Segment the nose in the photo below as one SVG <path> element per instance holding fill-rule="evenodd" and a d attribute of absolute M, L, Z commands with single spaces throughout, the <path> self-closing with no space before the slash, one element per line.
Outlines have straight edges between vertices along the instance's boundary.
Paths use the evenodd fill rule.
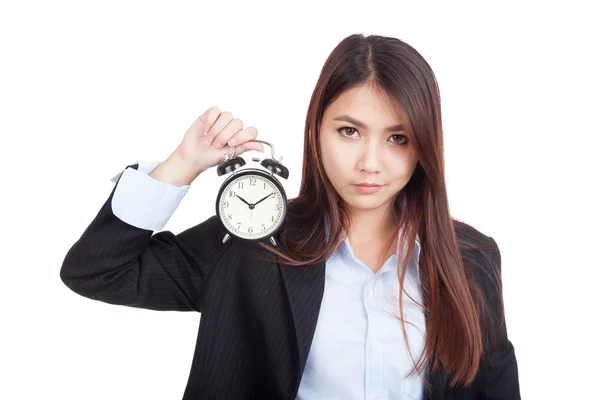
<path fill-rule="evenodd" d="M 374 140 L 365 140 L 362 148 L 358 166 L 360 170 L 369 173 L 380 173 L 382 166 L 382 157 L 383 153 L 381 148 L 381 144 Z"/>

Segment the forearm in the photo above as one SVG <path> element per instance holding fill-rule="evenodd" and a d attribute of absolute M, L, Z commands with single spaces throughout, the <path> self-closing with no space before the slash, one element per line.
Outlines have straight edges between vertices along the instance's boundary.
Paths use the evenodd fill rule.
<path fill-rule="evenodd" d="M 174 151 L 167 159 L 156 167 L 149 175 L 151 177 L 160 181 L 168 183 L 177 186 L 190 185 L 202 171 L 194 168 Z"/>

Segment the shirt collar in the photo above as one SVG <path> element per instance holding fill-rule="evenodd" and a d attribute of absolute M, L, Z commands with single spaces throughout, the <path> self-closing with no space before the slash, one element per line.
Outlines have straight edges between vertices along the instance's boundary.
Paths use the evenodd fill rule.
<path fill-rule="evenodd" d="M 418 265 L 419 263 L 421 247 L 420 240 L 418 233 L 417 233 L 415 242 L 413 246 L 413 255 L 410 260 L 408 267 L 409 269 L 413 268 L 416 273 L 418 278 L 420 279 Z M 340 251 L 340 246 L 345 245 L 350 246 L 349 241 L 345 232 L 343 229 L 339 240 L 336 245 L 336 251 Z M 401 235 L 404 229 L 401 227 L 398 233 L 398 239 L 396 245 L 396 255 L 402 254 L 400 250 L 401 243 Z M 328 218 L 325 222 L 326 228 L 326 240 L 328 240 L 330 232 L 330 227 Z"/>

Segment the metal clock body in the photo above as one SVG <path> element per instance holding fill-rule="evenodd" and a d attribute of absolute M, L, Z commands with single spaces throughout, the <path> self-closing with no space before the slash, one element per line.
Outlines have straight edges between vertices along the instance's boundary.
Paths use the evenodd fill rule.
<path fill-rule="evenodd" d="M 284 226 L 287 209 L 287 198 L 284 188 L 274 175 L 287 179 L 289 174 L 287 168 L 280 163 L 281 159 L 275 160 L 273 144 L 260 140 L 251 140 L 268 144 L 273 152 L 271 158 L 264 158 L 260 164 L 266 169 L 252 168 L 246 168 L 240 171 L 238 169 L 246 164 L 242 157 L 235 157 L 235 147 L 233 147 L 231 158 L 226 153 L 224 160 L 217 168 L 218 175 L 231 174 L 222 184 L 217 196 L 216 205 L 216 213 L 222 225 L 228 233 L 223 237 L 223 243 L 233 237 L 239 240 L 250 242 L 262 241 L 268 238 L 273 245 L 278 246 L 274 238 Z M 252 161 L 260 161 L 260 159 L 253 156 Z"/>
<path fill-rule="evenodd" d="M 232 175 L 222 185 L 217 196 L 216 211 L 223 225 L 230 234 L 245 241 L 260 241 L 277 234 L 282 227 L 287 209 L 287 197 L 281 184 L 268 173 L 258 169 L 251 168 Z"/>

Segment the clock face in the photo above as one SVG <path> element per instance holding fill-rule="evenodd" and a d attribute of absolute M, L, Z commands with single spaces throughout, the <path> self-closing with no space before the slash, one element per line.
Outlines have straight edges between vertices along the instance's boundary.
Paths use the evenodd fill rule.
<path fill-rule="evenodd" d="M 286 197 L 276 182 L 266 176 L 256 173 L 241 174 L 230 181 L 222 190 L 217 203 L 218 214 L 226 229 L 234 235 L 238 237 L 250 240 L 260 240 L 273 234 L 284 220 L 286 208 Z"/>

